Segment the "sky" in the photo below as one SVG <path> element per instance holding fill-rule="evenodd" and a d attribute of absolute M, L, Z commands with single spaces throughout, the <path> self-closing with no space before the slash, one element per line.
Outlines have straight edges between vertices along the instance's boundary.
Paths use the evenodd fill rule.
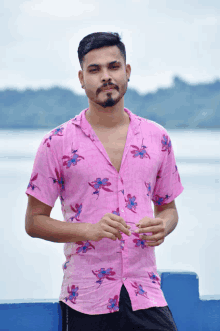
<path fill-rule="evenodd" d="M 135 89 L 141 94 L 155 91 L 159 88 L 172 86 L 173 77 L 177 75 L 191 84 L 202 82 L 212 82 L 220 78 L 220 68 L 219 64 L 220 52 L 219 44 L 220 36 L 220 0 L 212 0 L 111 0 L 110 2 L 94 0 L 64 0 L 60 1 L 50 0 L 30 0 L 26 1 L 16 0 L 0 0 L 0 28 L 1 32 L 0 45 L 0 90 L 7 88 L 15 88 L 21 90 L 28 88 L 36 89 L 57 86 L 67 88 L 81 95 L 85 95 L 85 91 L 81 87 L 78 77 L 78 72 L 80 68 L 77 51 L 80 41 L 87 35 L 93 32 L 118 32 L 126 48 L 127 63 L 131 64 L 131 75 L 128 87 Z"/>

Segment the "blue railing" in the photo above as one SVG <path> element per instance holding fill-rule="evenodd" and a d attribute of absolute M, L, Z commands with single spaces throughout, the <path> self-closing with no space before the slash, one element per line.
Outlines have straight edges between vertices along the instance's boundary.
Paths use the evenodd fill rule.
<path fill-rule="evenodd" d="M 220 295 L 211 297 L 201 298 L 199 296 L 199 286 L 197 273 L 191 272 L 181 272 L 161 271 L 157 270 L 161 278 L 161 287 L 170 308 L 179 331 L 220 331 Z M 0 331 L 62 331 L 61 313 L 58 301 L 43 300 L 40 302 L 19 302 L 7 303 L 5 302 L 0 304 Z"/>

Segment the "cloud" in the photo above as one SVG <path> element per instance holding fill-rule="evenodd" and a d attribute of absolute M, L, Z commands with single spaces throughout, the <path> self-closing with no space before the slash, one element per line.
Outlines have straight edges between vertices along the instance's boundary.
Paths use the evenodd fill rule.
<path fill-rule="evenodd" d="M 47 0 L 42 1 L 38 0 L 4 0 L 0 4 L 0 10 L 3 14 L 0 21 L 0 27 L 3 32 L 0 43 L 1 63 L 0 87 L 13 85 L 19 88 L 26 86 L 43 87 L 47 85 L 60 85 L 73 87 L 82 93 L 78 79 L 78 70 L 80 70 L 77 52 L 80 40 L 88 34 L 99 31 L 107 31 L 118 32 L 121 36 L 127 51 L 127 63 L 131 64 L 132 69 L 130 86 L 139 89 L 141 93 L 154 90 L 158 87 L 170 85 L 173 76 L 178 75 L 190 82 L 195 82 L 216 79 L 220 74 L 219 64 L 220 50 L 216 41 L 220 36 L 219 20 L 220 16 L 220 1 L 208 0 L 181 0 L 177 2 L 173 0 L 158 0 L 152 1 L 146 0 L 113 0 L 109 3 L 104 1 L 72 0 L 57 1 Z"/>
<path fill-rule="evenodd" d="M 36 0 L 32 1 L 26 1 L 21 5 L 21 9 L 27 14 L 31 16 L 44 17 L 48 17 L 55 20 L 60 19 L 70 19 L 78 17 L 89 13 L 91 15 L 94 11 L 96 9 L 95 15 L 99 14 L 98 7 L 95 1 L 84 0 L 64 0 L 59 2 L 52 0 L 45 0 L 43 1 Z"/>
<path fill-rule="evenodd" d="M 211 26 L 218 25 L 220 24 L 220 20 L 219 17 L 211 16 L 207 16 L 209 17 L 200 18 L 195 19 L 195 24 L 205 26 Z"/>

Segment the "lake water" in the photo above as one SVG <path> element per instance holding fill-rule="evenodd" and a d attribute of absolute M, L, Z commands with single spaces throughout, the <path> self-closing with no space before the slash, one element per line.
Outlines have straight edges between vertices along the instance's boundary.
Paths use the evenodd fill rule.
<path fill-rule="evenodd" d="M 180 196 L 175 199 L 179 217 L 179 221 L 175 230 L 166 237 L 163 244 L 155 248 L 158 271 L 192 271 L 197 273 L 199 277 L 199 288 L 200 296 L 220 295 L 220 284 L 219 280 L 220 268 L 219 254 L 220 250 L 220 131 L 202 130 L 191 131 L 183 130 L 168 130 L 171 138 L 180 175 L 184 190 Z M 1 186 L 0 195 L 1 220 L 0 243 L 1 272 L 0 279 L 0 302 L 19 299 L 58 299 L 62 282 L 63 272 L 61 267 L 64 261 L 63 244 L 49 242 L 28 236 L 25 231 L 25 214 L 27 206 L 27 197 L 25 193 L 29 181 L 36 152 L 42 138 L 49 130 L 15 130 L 0 130 L 0 182 Z M 51 213 L 51 217 L 58 220 L 63 220 L 59 198 Z"/>

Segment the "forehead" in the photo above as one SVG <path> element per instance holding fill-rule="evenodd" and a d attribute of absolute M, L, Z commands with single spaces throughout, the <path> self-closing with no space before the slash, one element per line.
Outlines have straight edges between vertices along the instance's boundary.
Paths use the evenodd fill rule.
<path fill-rule="evenodd" d="M 116 60 L 118 60 L 122 62 L 123 58 L 118 47 L 116 46 L 106 46 L 108 47 L 104 47 L 97 49 L 95 49 L 89 52 L 85 55 L 85 65 L 86 67 L 93 63 L 101 65 L 103 65 L 109 62 Z"/>

